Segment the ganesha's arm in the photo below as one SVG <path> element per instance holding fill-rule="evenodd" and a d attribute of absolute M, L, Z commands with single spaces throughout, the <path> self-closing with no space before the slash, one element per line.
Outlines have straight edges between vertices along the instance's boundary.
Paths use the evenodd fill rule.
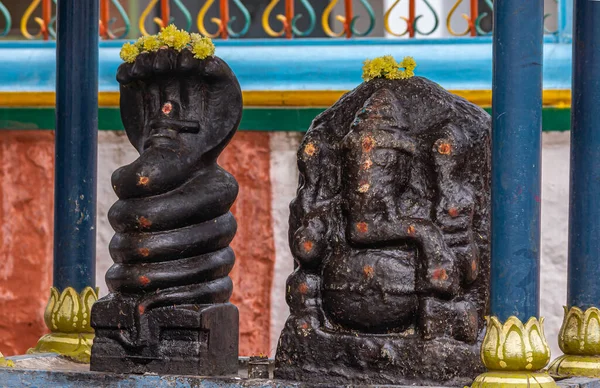
<path fill-rule="evenodd" d="M 305 138 L 298 152 L 298 165 L 300 176 L 300 186 L 296 197 L 290 207 L 290 246 L 294 257 L 303 268 L 310 270 L 317 270 L 324 258 L 331 249 L 331 243 L 339 229 L 341 222 L 341 206 L 339 200 L 340 182 L 339 157 L 333 148 L 329 146 L 327 141 L 321 141 L 321 134 L 317 132 L 309 132 Z"/>
<path fill-rule="evenodd" d="M 465 164 L 469 162 L 470 144 L 463 131 L 455 125 L 448 125 L 441 130 L 440 136 L 434 143 L 432 151 L 437 178 L 438 199 L 435 205 L 436 223 L 443 232 L 445 240 L 457 256 L 463 277 L 467 283 L 474 281 L 479 271 L 479 265 L 478 250 L 473 237 L 473 217 L 475 206 L 475 198 L 473 186 L 468 182 L 475 177 L 469 176 L 470 171 Z"/>
<path fill-rule="evenodd" d="M 442 231 L 430 220 L 415 218 L 401 218 L 393 221 L 383 220 L 378 220 L 376 228 L 367 222 L 363 222 L 353 225 L 349 228 L 350 238 L 355 243 L 368 246 L 382 241 L 397 242 L 413 242 L 422 250 L 419 262 L 422 267 L 422 281 L 418 283 L 418 291 L 425 293 L 455 295 L 459 289 L 460 273 L 455 265 L 456 259 L 451 249 L 447 246 Z"/>
<path fill-rule="evenodd" d="M 329 250 L 329 234 L 330 229 L 327 221 L 321 216 L 329 211 L 324 207 L 320 209 L 315 209 L 318 213 L 304 221 L 300 227 L 294 231 L 290 230 L 291 235 L 290 238 L 290 245 L 293 255 L 300 265 L 307 269 L 318 267 Z"/>

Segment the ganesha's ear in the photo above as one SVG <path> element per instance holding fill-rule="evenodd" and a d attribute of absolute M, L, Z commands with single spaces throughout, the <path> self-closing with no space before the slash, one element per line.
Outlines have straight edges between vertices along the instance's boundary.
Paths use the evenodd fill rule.
<path fill-rule="evenodd" d="M 432 150 L 436 165 L 442 166 L 449 163 L 453 163 L 465 157 L 468 152 L 469 144 L 465 131 L 456 125 L 451 123 L 449 123 L 444 125 L 438 130 L 434 132 L 435 136 L 435 140 L 433 144 Z"/>
<path fill-rule="evenodd" d="M 470 180 L 471 169 L 469 154 L 472 149 L 467 136 L 461 128 L 453 124 L 449 124 L 442 127 L 435 135 L 435 140 L 431 149 L 438 193 L 436 207 L 436 219 L 438 224 L 444 230 L 450 232 L 471 229 L 472 215 L 475 205 L 475 193 Z"/>

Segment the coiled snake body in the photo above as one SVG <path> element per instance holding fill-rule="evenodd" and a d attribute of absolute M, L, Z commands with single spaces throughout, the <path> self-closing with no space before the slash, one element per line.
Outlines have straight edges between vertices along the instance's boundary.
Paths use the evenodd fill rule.
<path fill-rule="evenodd" d="M 119 199 L 109 211 L 109 221 L 116 232 L 110 244 L 110 253 L 115 263 L 105 275 L 110 292 L 135 302 L 135 335 L 120 332 L 116 339 L 128 348 L 145 345 L 148 312 L 152 309 L 167 306 L 227 303 L 234 287 L 228 275 L 234 264 L 235 256 L 229 245 L 236 232 L 236 221 L 229 210 L 238 194 L 238 186 L 233 176 L 218 166 L 216 159 L 235 132 L 240 121 L 242 108 L 241 92 L 235 76 L 224 62 L 215 57 L 197 61 L 187 49 L 178 53 L 170 49 L 162 49 L 155 53 L 144 53 L 132 64 L 122 64 L 116 77 L 121 85 L 121 113 L 128 137 L 141 154 L 136 161 L 115 171 L 112 177 L 113 187 Z"/>

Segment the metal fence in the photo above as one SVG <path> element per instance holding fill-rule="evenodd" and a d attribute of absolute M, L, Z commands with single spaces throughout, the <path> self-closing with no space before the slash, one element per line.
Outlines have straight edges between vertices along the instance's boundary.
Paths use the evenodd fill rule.
<path fill-rule="evenodd" d="M 153 33 L 165 25 L 172 23 L 191 32 L 199 32 L 210 37 L 224 39 L 255 38 L 284 38 L 329 37 L 333 38 L 372 37 L 405 38 L 442 37 L 474 37 L 491 35 L 493 0 L 100 0 L 99 32 L 102 39 L 130 39 Z M 37 39 L 50 40 L 56 38 L 56 0 L 0 0 L 0 36 L 4 39 Z M 545 0 L 545 33 L 551 35 L 557 34 L 558 0 Z"/>

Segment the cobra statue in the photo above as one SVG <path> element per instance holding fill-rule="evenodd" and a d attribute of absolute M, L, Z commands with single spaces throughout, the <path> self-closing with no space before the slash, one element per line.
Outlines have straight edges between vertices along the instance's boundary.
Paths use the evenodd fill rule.
<path fill-rule="evenodd" d="M 121 115 L 129 140 L 141 155 L 137 160 L 116 170 L 112 177 L 112 185 L 119 199 L 109 211 L 108 218 L 116 233 L 110 244 L 110 253 L 115 263 L 105 275 L 110 294 L 93 306 L 92 324 L 96 330 L 96 338 L 92 352 L 92 369 L 139 373 L 227 373 L 237 370 L 238 313 L 236 307 L 228 303 L 233 287 L 229 274 L 236 258 L 229 245 L 236 232 L 236 222 L 230 210 L 239 190 L 235 178 L 217 164 L 217 159 L 236 131 L 242 115 L 242 95 L 237 79 L 227 64 L 218 57 L 195 59 L 191 51 L 166 49 L 140 54 L 133 63 L 122 63 L 117 74 L 121 95 Z"/>

